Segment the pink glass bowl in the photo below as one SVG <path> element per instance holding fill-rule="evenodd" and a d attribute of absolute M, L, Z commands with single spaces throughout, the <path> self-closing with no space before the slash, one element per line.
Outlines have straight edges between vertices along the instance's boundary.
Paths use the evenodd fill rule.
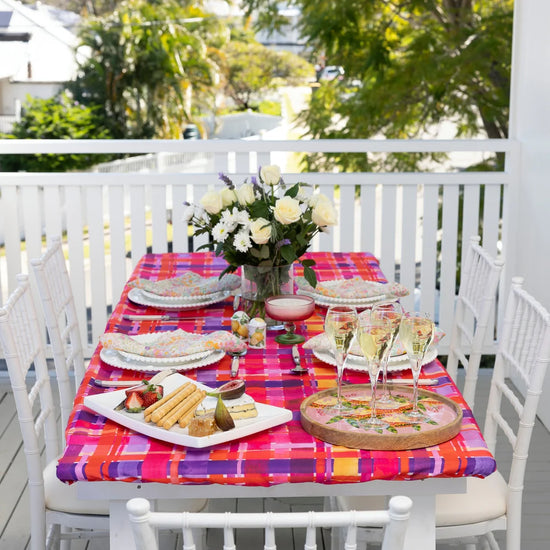
<path fill-rule="evenodd" d="M 315 303 L 314 299 L 308 296 L 288 294 L 290 295 L 278 295 L 267 298 L 265 302 L 266 312 L 271 318 L 282 321 L 299 321 L 307 319 L 312 315 L 315 309 Z"/>

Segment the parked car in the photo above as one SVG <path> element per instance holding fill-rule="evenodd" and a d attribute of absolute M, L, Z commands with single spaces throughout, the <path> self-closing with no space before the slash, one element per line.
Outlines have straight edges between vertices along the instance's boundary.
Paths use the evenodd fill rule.
<path fill-rule="evenodd" d="M 318 77 L 318 81 L 326 80 L 324 81 L 343 80 L 345 72 L 342 66 L 325 66 L 321 71 Z"/>

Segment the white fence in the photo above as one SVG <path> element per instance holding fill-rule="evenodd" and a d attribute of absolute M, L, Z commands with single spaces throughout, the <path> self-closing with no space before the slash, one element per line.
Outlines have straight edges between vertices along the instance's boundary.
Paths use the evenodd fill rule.
<path fill-rule="evenodd" d="M 459 240 L 466 242 L 472 234 L 481 234 L 483 244 L 490 253 L 502 252 L 505 256 L 509 188 L 517 183 L 518 143 L 505 140 L 398 141 L 390 140 L 255 141 L 239 140 L 136 141 L 0 140 L 0 153 L 129 153 L 150 155 L 131 162 L 142 162 L 129 173 L 122 165 L 119 172 L 54 173 L 0 173 L 0 232 L 5 238 L 5 256 L 0 257 L 0 298 L 4 299 L 14 289 L 16 273 L 28 271 L 28 259 L 39 256 L 45 249 L 45 236 L 65 234 L 68 263 L 85 342 L 90 353 L 104 329 L 110 305 L 116 301 L 133 267 L 150 246 L 153 252 L 167 252 L 170 241 L 174 251 L 187 251 L 189 247 L 189 228 L 181 222 L 184 201 L 195 201 L 211 186 L 221 186 L 217 172 L 227 172 L 237 184 L 256 172 L 258 166 L 276 162 L 282 166 L 286 183 L 305 181 L 333 198 L 339 209 L 340 223 L 336 230 L 321 236 L 313 243 L 312 250 L 371 251 L 380 259 L 381 267 L 389 280 L 398 280 L 412 290 L 416 287 L 417 305 L 435 316 L 444 330 L 449 330 L 454 308 Z M 474 172 L 449 169 L 436 172 L 378 173 L 295 173 L 285 167 L 296 165 L 296 155 L 313 152 L 392 153 L 435 152 L 488 154 L 505 153 L 506 169 L 500 172 Z M 198 161 L 190 173 L 178 165 L 167 171 L 154 166 L 162 156 L 173 158 L 175 154 Z M 403 304 L 412 309 L 415 295 L 412 291 Z M 445 354 L 447 342 L 443 341 L 439 350 Z M 486 351 L 494 351 L 490 340 Z"/>

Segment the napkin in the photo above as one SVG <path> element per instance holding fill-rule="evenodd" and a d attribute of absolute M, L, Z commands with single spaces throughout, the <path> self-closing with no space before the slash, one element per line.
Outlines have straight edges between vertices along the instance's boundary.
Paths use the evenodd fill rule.
<path fill-rule="evenodd" d="M 301 290 L 327 297 L 350 299 L 361 299 L 379 296 L 380 295 L 391 295 L 397 297 L 405 296 L 409 294 L 407 288 L 400 284 L 395 282 L 383 284 L 363 279 L 359 277 L 348 279 L 342 279 L 336 284 L 325 284 L 319 281 L 314 289 L 304 278 L 300 276 L 295 278 L 297 286 Z"/>
<path fill-rule="evenodd" d="M 147 357 L 180 357 L 210 350 L 223 350 L 227 352 L 242 352 L 246 347 L 246 343 L 227 331 L 217 331 L 205 334 L 190 333 L 178 328 L 177 330 L 163 333 L 152 343 L 147 344 L 138 342 L 129 335 L 118 333 L 105 333 L 100 339 L 100 343 L 106 348 L 127 352 Z"/>
<path fill-rule="evenodd" d="M 177 277 L 155 281 L 147 279 L 138 278 L 128 284 L 160 296 L 171 297 L 180 297 L 205 296 L 217 292 L 239 288 L 241 281 L 239 275 L 229 274 L 224 275 L 221 279 L 217 276 L 204 277 L 192 271 L 187 271 Z"/>
<path fill-rule="evenodd" d="M 323 332 L 310 338 L 303 344 L 303 348 L 321 352 L 327 352 L 331 351 L 331 345 L 328 337 L 325 332 Z M 391 356 L 397 356 L 406 353 L 404 347 L 397 336 L 392 349 Z M 431 344 L 432 347 L 437 344 L 446 334 L 442 329 L 436 327 L 434 338 Z M 351 354 L 363 356 L 359 346 L 354 340 L 350 349 Z"/>

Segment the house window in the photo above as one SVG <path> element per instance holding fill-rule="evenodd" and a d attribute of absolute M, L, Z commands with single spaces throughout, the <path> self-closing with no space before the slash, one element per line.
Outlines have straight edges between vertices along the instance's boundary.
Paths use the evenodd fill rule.
<path fill-rule="evenodd" d="M 9 25 L 12 15 L 13 12 L 7 11 L 0 11 L 0 28 L 7 28 Z"/>

